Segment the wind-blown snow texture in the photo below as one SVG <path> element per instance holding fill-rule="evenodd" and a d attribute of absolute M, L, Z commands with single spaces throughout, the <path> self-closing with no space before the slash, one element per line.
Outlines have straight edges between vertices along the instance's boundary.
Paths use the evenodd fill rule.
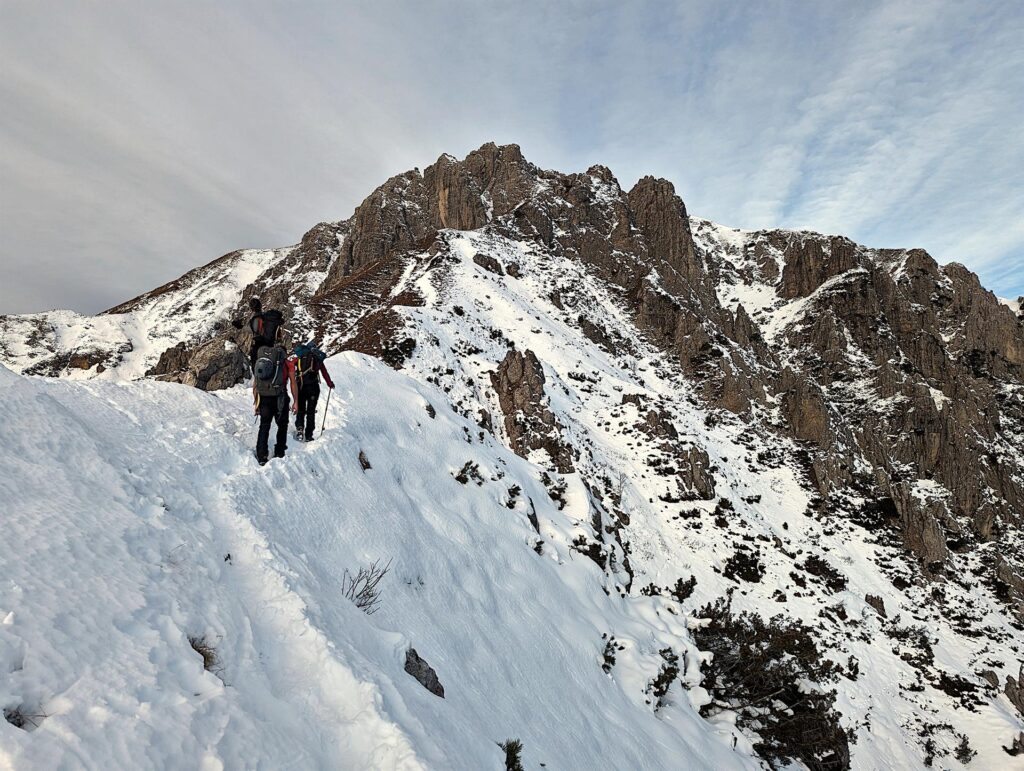
<path fill-rule="evenodd" d="M 0 761 L 13 768 L 80 766 L 96 768 L 160 767 L 489 768 L 499 764 L 498 740 L 520 736 L 531 767 L 583 768 L 755 767 L 745 740 L 734 750 L 730 726 L 707 727 L 677 685 L 675 706 L 654 717 L 642 693 L 665 645 L 688 651 L 685 617 L 656 599 L 605 596 L 598 567 L 569 547 L 579 512 L 555 509 L 533 468 L 445 406 L 444 395 L 357 353 L 328 361 L 338 386 L 323 438 L 261 468 L 247 451 L 253 438 L 245 389 L 209 394 L 177 384 L 33 382 L 3 369 L 0 396 L 17 419 L 4 422 L 0 483 L 8 508 L 0 560 L 0 702 L 43 717 L 31 732 L 0 723 Z M 392 561 L 379 613 L 367 617 L 340 595 L 343 572 L 377 560 Z M 435 668 L 447 692 L 444 701 L 427 692 L 401 668 L 411 645 Z M 614 679 L 601 672 L 602 635 L 610 630 L 628 646 Z M 215 646 L 219 663 L 210 674 L 187 637 L 202 636 Z M 463 485 L 454 478 L 466 461 L 479 465 L 481 481 Z M 541 556 L 525 510 L 533 502 L 546 546 Z M 364 473 L 357 459 L 361 450 L 373 467 Z"/>
<path fill-rule="evenodd" d="M 730 711 L 705 721 L 700 652 L 690 636 L 702 606 L 729 594 L 736 610 L 803 619 L 844 675 L 822 686 L 835 689 L 855 769 L 923 768 L 1005 768 L 1021 760 L 1004 752 L 1024 726 L 1002 685 L 1021 671 L 1021 626 L 996 593 L 973 582 L 996 554 L 994 541 L 948 556 L 950 581 L 930 582 L 900 544 L 851 519 L 816 512 L 804 445 L 776 429 L 777 397 L 741 416 L 709 405 L 700 382 L 640 332 L 623 291 L 572 254 L 489 228 L 440 230 L 430 244 L 374 264 L 294 314 L 292 328 L 317 327 L 330 351 L 353 343 L 402 366 L 398 372 L 371 357 L 349 351 L 327 360 L 336 385 L 323 438 L 259 469 L 250 453 L 255 431 L 245 387 L 214 392 L 140 379 L 174 343 L 201 344 L 226 326 L 251 291 L 307 301 L 340 261 L 349 223 L 327 223 L 294 248 L 232 253 L 108 314 L 86 319 L 66 312 L 2 318 L 0 396 L 12 418 L 0 425 L 0 491 L 7 503 L 0 549 L 0 706 L 40 717 L 28 732 L 0 720 L 0 767 L 147 767 L 500 768 L 499 740 L 522 739 L 525 768 L 756 768 L 762 764 Z M 745 246 L 761 236 L 690 217 L 695 248 L 715 263 L 717 302 L 734 314 L 741 304 L 765 339 L 787 357 L 786 336 L 814 315 L 816 299 L 864 271 L 858 266 L 828 279 L 808 296 L 782 297 L 778 278 L 785 266 L 772 250 L 749 262 Z M 559 475 L 544 448 L 518 456 L 495 386 L 494 374 L 510 351 L 533 351 L 543 368 L 543 400 L 574 469 Z M 379 613 L 366 616 L 342 596 L 343 576 L 376 560 L 391 561 Z M 446 693 L 440 700 L 402 670 L 410 646 L 435 669 Z M 658 710 L 650 692 L 667 648 L 679 656 L 681 671 Z M 614 206 L 623 193 L 592 175 L 595 206 Z M 218 659 L 212 674 L 188 643 L 190 635 L 214 644 Z M 915 481 L 911 494 L 925 503 L 948 494 L 935 480 Z M 680 489 L 680 460 L 691 465 L 692 482 L 714 490 Z M 665 588 L 693 578 L 693 595 L 677 601 Z M 954 753 L 964 736 L 977 755 L 961 762 Z M 747 581 L 735 573 L 736 560 L 757 566 Z M 482 197 L 488 224 L 501 202 Z M 601 656 L 611 636 L 616 642 L 613 666 Z M 931 389 L 937 411 L 950 398 Z M 317 307 L 334 315 L 314 326 Z M 902 271 L 901 251 L 886 269 Z M 13 371 L 71 377 L 28 378 Z"/>

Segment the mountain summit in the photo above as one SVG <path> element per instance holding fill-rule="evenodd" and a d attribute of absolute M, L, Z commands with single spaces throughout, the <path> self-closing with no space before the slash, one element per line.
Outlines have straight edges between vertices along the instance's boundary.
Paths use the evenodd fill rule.
<path fill-rule="evenodd" d="M 1024 537 L 1024 320 L 959 264 L 940 266 L 922 249 L 869 249 L 840 236 L 785 230 L 738 231 L 690 215 L 669 181 L 646 176 L 625 192 L 605 166 L 571 174 L 539 169 L 514 145 L 487 144 L 460 160 L 450 156 L 385 181 L 346 220 L 315 225 L 295 247 L 234 252 L 93 318 L 64 311 L 0 318 L 0 362 L 23 375 L 59 376 L 106 395 L 109 381 L 158 380 L 222 392 L 219 403 L 238 407 L 247 374 L 245 312 L 252 296 L 284 311 L 293 341 L 318 338 L 336 369 L 368 367 L 367 379 L 430 407 L 415 423 L 445 411 L 453 428 L 385 458 L 379 484 L 404 477 L 401 455 L 411 455 L 430 492 L 395 500 L 411 533 L 446 534 L 454 562 L 471 562 L 473 577 L 494 582 L 493 595 L 547 590 L 493 573 L 470 542 L 471 520 L 440 522 L 440 499 L 484 491 L 523 528 L 481 524 L 502 546 L 545 562 L 544 581 L 557 582 L 561 611 L 584 619 L 568 638 L 592 633 L 593 672 L 553 695 L 528 676 L 520 692 L 510 683 L 473 684 L 473 667 L 442 629 L 460 621 L 458 603 L 431 612 L 453 616 L 432 633 L 421 618 L 388 615 L 389 631 L 431 639 L 443 663 L 444 699 L 458 698 L 467 713 L 488 709 L 487 690 L 503 689 L 496 710 L 535 760 L 586 758 L 588 767 L 673 767 L 612 729 L 584 732 L 599 747 L 573 754 L 583 735 L 545 730 L 526 718 L 538 700 L 574 705 L 594 677 L 639 736 L 677 752 L 683 768 L 713 744 L 713 767 L 793 760 L 812 768 L 1004 766 L 1024 725 Z M 435 766 L 459 765 L 460 752 L 507 736 L 439 734 L 436 745 L 416 732 L 444 717 L 384 708 L 402 731 L 402 752 Z M 406 442 L 408 411 L 389 412 L 365 388 L 352 385 L 343 407 L 353 419 Z M 798 678 L 749 703 L 749 682 L 722 665 L 740 650 L 766 674 L 802 663 Z M 544 656 L 543 638 L 523 638 L 542 648 L 504 653 L 503 667 L 530 669 L 532 657 Z M 324 486 L 345 490 L 353 470 L 329 464 L 318 467 Z M 366 676 L 398 694 L 388 669 L 365 663 Z M 557 625 L 550 607 L 537 617 Z M 462 622 L 481 623 L 468 609 Z"/>

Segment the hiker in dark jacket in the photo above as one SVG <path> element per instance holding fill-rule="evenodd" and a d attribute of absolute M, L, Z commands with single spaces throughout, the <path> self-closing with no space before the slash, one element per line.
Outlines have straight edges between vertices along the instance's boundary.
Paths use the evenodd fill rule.
<path fill-rule="evenodd" d="M 259 416 L 259 426 L 255 455 L 261 466 L 269 459 L 269 435 L 272 422 L 276 422 L 277 430 L 274 456 L 278 458 L 284 457 L 287 447 L 289 390 L 297 405 L 298 394 L 294 367 L 280 341 L 281 329 L 275 330 L 275 339 L 271 344 L 262 346 L 258 349 L 253 369 L 254 373 L 253 395 L 254 399 L 254 413 Z"/>
<path fill-rule="evenodd" d="M 313 441 L 314 435 L 317 402 L 320 394 L 320 385 L 319 380 L 321 373 L 329 388 L 334 389 L 333 382 L 323 362 L 324 355 L 314 343 L 307 343 L 295 347 L 291 360 L 298 386 L 298 397 L 294 411 L 295 415 L 296 438 L 302 441 Z"/>
<path fill-rule="evenodd" d="M 249 355 L 250 355 L 250 369 L 254 371 L 258 349 L 263 346 L 273 344 L 273 340 L 270 340 L 263 336 L 264 324 L 261 300 L 256 297 L 252 297 L 249 302 L 250 308 L 254 313 L 247 324 L 252 334 L 252 338 Z"/>
<path fill-rule="evenodd" d="M 277 339 L 277 332 L 284 322 L 284 317 L 280 310 L 274 309 L 263 310 L 260 299 L 253 297 L 249 302 L 254 315 L 250 318 L 249 327 L 252 337 L 250 352 L 250 360 L 251 368 L 254 369 L 259 348 L 268 345 L 273 345 Z"/>

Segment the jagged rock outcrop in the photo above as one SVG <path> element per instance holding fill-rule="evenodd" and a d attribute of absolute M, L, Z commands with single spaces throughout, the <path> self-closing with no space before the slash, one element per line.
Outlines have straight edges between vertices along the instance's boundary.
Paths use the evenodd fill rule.
<path fill-rule="evenodd" d="M 1010 747 L 1003 747 L 1007 754 L 1013 757 L 1024 755 L 1024 731 L 1015 737 Z"/>
<path fill-rule="evenodd" d="M 1024 715 L 1024 664 L 1022 664 L 1017 677 L 1008 676 L 1005 686 L 1004 692 L 1008 699 L 1023 717 Z"/>
<path fill-rule="evenodd" d="M 808 296 L 830 279 L 857 267 L 856 245 L 847 239 L 840 237 L 823 238 L 819 237 L 805 237 L 801 234 L 789 232 L 775 232 L 786 241 L 783 249 L 784 263 L 780 287 L 781 296 L 788 299 Z"/>
<path fill-rule="evenodd" d="M 146 374 L 170 382 L 177 382 L 206 390 L 218 390 L 231 387 L 244 380 L 250 375 L 248 358 L 238 346 L 227 340 L 215 339 L 190 351 L 183 342 L 164 351 L 155 367 Z"/>
<path fill-rule="evenodd" d="M 645 239 L 647 250 L 651 257 L 671 268 L 671 272 L 663 278 L 669 291 L 678 294 L 691 290 L 699 296 L 703 304 L 712 305 L 714 290 L 705 267 L 695 255 L 693 240 L 685 205 L 676 194 L 674 187 L 668 180 L 646 176 L 639 180 L 629 192 L 627 200 L 636 225 Z"/>
<path fill-rule="evenodd" d="M 696 447 L 690 447 L 678 458 L 681 462 L 679 473 L 679 479 L 680 487 L 687 499 L 700 500 L 712 500 L 715 496 L 715 482 L 708 453 L 704 450 Z"/>
<path fill-rule="evenodd" d="M 357 209 L 349 222 L 350 232 L 322 287 L 323 292 L 331 292 L 347 277 L 375 262 L 413 249 L 437 230 L 444 228 L 464 230 L 482 227 L 496 217 L 505 216 L 523 202 L 533 186 L 538 170 L 525 161 L 517 145 L 498 146 L 490 142 L 460 161 L 445 154 L 421 173 L 415 170 L 392 178 L 370 195 Z"/>
<path fill-rule="evenodd" d="M 419 655 L 414 648 L 409 648 L 406 653 L 404 668 L 407 673 L 411 675 L 428 691 L 441 698 L 445 698 L 445 692 L 443 686 L 440 682 L 435 670 L 423 659 Z"/>
<path fill-rule="evenodd" d="M 956 264 L 941 268 L 924 250 L 864 250 L 841 238 L 791 234 L 758 242 L 766 257 L 773 247 L 784 263 L 778 293 L 804 301 L 803 313 L 783 331 L 788 364 L 778 381 L 783 413 L 797 437 L 814 443 L 835 459 L 854 450 L 894 484 L 905 476 L 936 481 L 952 495 L 940 505 L 918 501 L 906 491 L 895 493 L 904 543 L 927 564 L 945 559 L 947 537 L 962 543 L 964 526 L 982 541 L 994 538 L 1000 518 L 1018 518 L 1024 499 L 1019 477 L 991 447 L 1007 434 L 1001 421 L 1021 419 L 1021 411 L 999 383 L 1002 378 L 1019 383 L 1024 335 L 1009 309 L 980 287 L 975 276 Z M 850 479 L 830 479 L 833 490 Z M 827 405 L 833 405 L 831 427 Z"/>
<path fill-rule="evenodd" d="M 898 484 L 893 487 L 893 499 L 900 517 L 900 527 L 905 547 L 918 556 L 925 566 L 937 566 L 943 563 L 947 555 L 946 537 L 940 522 L 946 518 L 945 504 L 937 500 L 920 500 L 904 485 Z"/>
<path fill-rule="evenodd" d="M 229 341 L 215 340 L 199 347 L 190 358 L 187 373 L 181 381 L 186 385 L 191 385 L 206 390 L 217 390 L 230 387 L 244 380 L 249 375 L 248 359 L 240 348 Z"/>
<path fill-rule="evenodd" d="M 887 617 L 887 613 L 885 607 L 883 598 L 879 596 L 870 594 L 865 594 L 865 602 L 870 606 L 883 618 Z"/>
<path fill-rule="evenodd" d="M 781 392 L 781 409 L 788 422 L 794 436 L 798 439 L 811 442 L 822 447 L 830 447 L 835 441 L 825 397 L 821 390 L 788 368 L 783 373 L 779 381 L 779 388 Z"/>
<path fill-rule="evenodd" d="M 156 365 L 148 370 L 146 374 L 162 380 L 172 380 L 180 383 L 180 376 L 188 366 L 190 353 L 184 341 L 166 349 L 162 352 Z"/>
<path fill-rule="evenodd" d="M 505 418 L 504 423 L 510 446 L 518 454 L 526 458 L 533 450 L 543 450 L 548 453 L 557 471 L 561 473 L 572 473 L 573 465 L 571 451 L 562 438 L 563 427 L 548 407 L 544 388 L 545 378 L 542 366 L 533 351 L 522 352 L 510 350 L 490 379 Z"/>

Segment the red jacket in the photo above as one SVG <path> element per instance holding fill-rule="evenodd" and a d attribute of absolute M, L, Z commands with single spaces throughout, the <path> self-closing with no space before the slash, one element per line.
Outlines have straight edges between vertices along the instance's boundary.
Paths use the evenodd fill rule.
<path fill-rule="evenodd" d="M 298 357 L 293 355 L 288 359 L 288 363 L 295 374 L 297 385 L 301 386 L 303 383 L 298 381 L 302 376 L 300 361 Z M 329 388 L 334 389 L 334 384 L 323 362 L 318 360 L 317 375 L 322 374 Z"/>

